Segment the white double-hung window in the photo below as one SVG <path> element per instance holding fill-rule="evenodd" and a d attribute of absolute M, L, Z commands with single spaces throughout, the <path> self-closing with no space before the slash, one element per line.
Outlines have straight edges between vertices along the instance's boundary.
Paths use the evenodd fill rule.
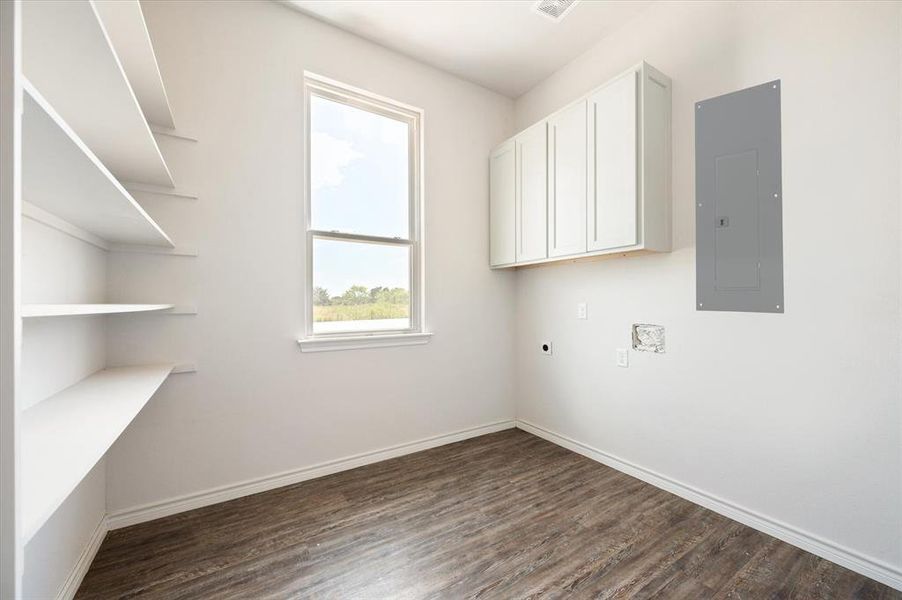
<path fill-rule="evenodd" d="M 303 350 L 326 350 L 383 345 L 424 343 L 428 338 L 423 329 L 423 303 L 421 111 L 417 109 L 309 74 L 305 76 L 306 135 L 306 249 L 307 263 L 306 310 L 306 336 L 300 342 Z"/>

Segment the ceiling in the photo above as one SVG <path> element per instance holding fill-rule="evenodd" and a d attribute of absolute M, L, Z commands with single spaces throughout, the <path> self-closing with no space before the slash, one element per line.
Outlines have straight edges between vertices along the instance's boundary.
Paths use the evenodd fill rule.
<path fill-rule="evenodd" d="M 288 0 L 287 4 L 306 14 L 512 98 L 520 96 L 559 68 L 587 50 L 600 39 L 644 10 L 653 0 L 581 0 L 558 24 L 535 12 L 531 0 Z"/>

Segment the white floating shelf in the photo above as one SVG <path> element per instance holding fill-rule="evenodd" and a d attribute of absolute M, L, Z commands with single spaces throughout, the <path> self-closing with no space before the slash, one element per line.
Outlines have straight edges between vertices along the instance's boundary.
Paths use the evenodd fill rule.
<path fill-rule="evenodd" d="M 140 312 L 160 311 L 174 308 L 174 304 L 27 304 L 22 306 L 22 317 L 26 318 L 33 317 L 44 317 L 90 315 L 114 314 Z"/>
<path fill-rule="evenodd" d="M 23 523 L 26 541 L 39 529 L 101 458 L 158 389 L 173 369 L 173 364 L 161 365 L 109 368 L 98 372 L 24 411 L 21 418 L 22 488 Z"/>
<path fill-rule="evenodd" d="M 72 225 L 111 243 L 136 244 L 172 248 L 175 244 L 107 169 L 29 80 L 24 80 L 23 151 L 23 197 L 29 203 Z"/>
<path fill-rule="evenodd" d="M 140 3 L 136 0 L 94 0 L 94 7 L 102 22 L 146 119 L 152 124 L 171 129 L 175 127 L 167 96 Z"/>
<path fill-rule="evenodd" d="M 159 185 L 172 186 L 173 180 L 133 90 L 93 3 L 88 0 L 44 0 L 23 2 L 23 71 L 30 81 L 42 91 L 63 118 L 118 179 Z"/>
<path fill-rule="evenodd" d="M 111 252 L 141 254 L 148 254 L 189 257 L 198 257 L 198 249 L 191 247 L 183 247 L 183 246 L 168 248 L 159 247 L 121 244 L 111 244 L 108 249 Z"/>
<path fill-rule="evenodd" d="M 136 192 L 155 195 L 160 195 L 176 197 L 192 200 L 197 200 L 199 196 L 195 192 L 179 190 L 174 187 L 170 188 L 166 188 L 152 185 L 129 182 L 122 184 L 132 193 Z"/>
<path fill-rule="evenodd" d="M 161 135 L 173 138 L 196 143 L 200 140 L 194 135 L 181 132 L 174 129 L 169 129 L 156 125 L 151 124 L 151 129 L 154 134 Z"/>

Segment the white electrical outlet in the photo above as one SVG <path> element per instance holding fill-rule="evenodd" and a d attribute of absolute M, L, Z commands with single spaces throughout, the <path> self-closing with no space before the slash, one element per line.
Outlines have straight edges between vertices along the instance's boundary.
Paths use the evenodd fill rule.
<path fill-rule="evenodd" d="M 543 354 L 548 355 L 553 355 L 553 345 L 551 341 L 544 341 L 540 343 L 540 349 Z"/>
<path fill-rule="evenodd" d="M 629 355 L 627 349 L 616 349 L 617 361 L 617 367 L 629 368 Z"/>
<path fill-rule="evenodd" d="M 587 303 L 577 303 L 577 319 L 583 320 L 587 319 Z"/>

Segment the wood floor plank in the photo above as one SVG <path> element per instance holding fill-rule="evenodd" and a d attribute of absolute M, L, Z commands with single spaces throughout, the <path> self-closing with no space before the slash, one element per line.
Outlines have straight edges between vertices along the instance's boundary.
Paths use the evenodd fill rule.
<path fill-rule="evenodd" d="M 342 598 L 380 599 L 475 598 L 764 598 L 902 600 L 901 593 L 579 455 L 518 430 L 509 430 L 413 454 L 111 532 L 105 540 L 76 597 L 81 600 L 136 598 L 152 600 Z"/>

